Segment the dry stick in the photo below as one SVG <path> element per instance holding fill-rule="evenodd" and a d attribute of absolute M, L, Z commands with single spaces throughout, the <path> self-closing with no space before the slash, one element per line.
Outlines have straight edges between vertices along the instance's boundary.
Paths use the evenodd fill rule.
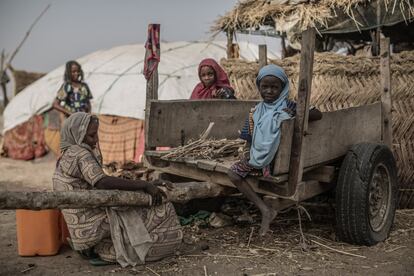
<path fill-rule="evenodd" d="M 201 135 L 200 140 L 205 140 L 207 138 L 211 131 L 215 123 L 214 122 L 210 122 L 209 125 L 204 133 Z"/>
<path fill-rule="evenodd" d="M 5 108 L 7 106 L 9 101 L 8 98 L 7 93 L 7 89 L 6 82 L 2 82 L 5 81 L 6 81 L 6 77 L 5 72 L 6 74 L 6 68 L 4 63 L 5 61 L 5 57 L 4 48 L 1 53 L 0 68 L 0 83 L 3 95 L 3 99 L 4 103 L 3 104 Z"/>
<path fill-rule="evenodd" d="M 207 269 L 205 265 L 203 266 L 204 270 L 204 275 L 207 276 L 208 276 Z"/>
<path fill-rule="evenodd" d="M 302 227 L 301 220 L 300 210 L 298 206 L 300 205 L 297 205 L 297 212 L 298 216 L 299 228 L 301 237 L 300 241 L 302 250 L 303 249 L 306 248 L 306 239 L 303 233 Z"/>
<path fill-rule="evenodd" d="M 387 253 L 390 253 L 403 248 L 406 248 L 408 246 L 398 246 L 398 247 L 384 251 Z"/>
<path fill-rule="evenodd" d="M 244 256 L 236 255 L 220 255 L 216 254 L 216 255 L 211 254 L 205 255 L 199 255 L 193 254 L 191 255 L 186 255 L 186 257 L 216 257 L 231 258 L 235 258 L 248 259 L 252 257 L 261 257 L 261 255 L 248 255 Z"/>
<path fill-rule="evenodd" d="M 33 269 L 37 267 L 36 266 L 33 266 L 29 267 L 21 271 L 21 273 L 24 273 Z"/>
<path fill-rule="evenodd" d="M 399 229 L 395 231 L 396 232 L 390 234 L 391 238 L 392 237 L 401 233 L 409 232 L 414 230 L 414 226 L 413 228 L 403 229 Z"/>
<path fill-rule="evenodd" d="M 280 250 L 277 249 L 267 248 L 255 245 L 252 245 L 252 246 L 262 250 L 265 251 L 275 252 L 279 252 Z"/>
<path fill-rule="evenodd" d="M 254 230 L 254 227 L 251 227 L 251 230 L 248 241 L 247 246 L 249 249 L 251 240 Z"/>
<path fill-rule="evenodd" d="M 159 276 L 161 275 L 149 267 L 146 266 L 145 268 L 154 274 L 158 276 Z"/>
<path fill-rule="evenodd" d="M 360 255 L 355 254 L 339 250 L 328 246 L 318 242 L 314 240 L 309 240 L 312 241 L 314 243 L 331 250 L 336 252 L 339 253 L 346 255 L 362 258 L 366 258 L 366 256 Z"/>
<path fill-rule="evenodd" d="M 48 4 L 47 6 L 35 20 L 29 28 L 26 33 L 23 39 L 14 51 L 12 55 L 10 57 L 6 65 L 5 69 L 7 69 L 10 65 L 12 61 L 24 43 L 30 34 L 30 33 L 34 27 L 41 18 L 47 11 L 50 8 L 51 4 Z"/>

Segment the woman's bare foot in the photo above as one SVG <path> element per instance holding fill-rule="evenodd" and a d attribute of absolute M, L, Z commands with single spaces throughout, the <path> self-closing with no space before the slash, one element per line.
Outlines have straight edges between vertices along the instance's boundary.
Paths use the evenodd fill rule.
<path fill-rule="evenodd" d="M 262 218 L 261 227 L 259 233 L 262 237 L 263 236 L 268 232 L 270 225 L 270 223 L 274 220 L 277 215 L 277 211 L 273 210 L 275 209 L 268 208 L 268 210 L 267 211 L 262 213 Z"/>

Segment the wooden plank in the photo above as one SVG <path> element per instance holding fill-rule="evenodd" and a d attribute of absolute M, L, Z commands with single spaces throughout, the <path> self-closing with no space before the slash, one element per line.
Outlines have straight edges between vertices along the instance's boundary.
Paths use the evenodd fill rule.
<path fill-rule="evenodd" d="M 313 180 L 323 183 L 330 183 L 334 180 L 336 169 L 334 166 L 322 166 L 305 173 L 304 173 L 303 177 L 304 181 Z"/>
<path fill-rule="evenodd" d="M 285 209 L 298 203 L 304 200 L 311 198 L 324 192 L 328 191 L 334 187 L 334 183 L 326 184 L 328 183 L 321 183 L 317 181 L 305 181 L 307 182 L 302 182 L 298 184 L 296 193 L 290 197 L 282 198 L 283 197 L 264 196 L 263 198 L 266 203 L 274 209 L 278 211 Z"/>
<path fill-rule="evenodd" d="M 315 41 L 315 28 L 310 28 L 303 32 L 302 31 L 301 48 L 301 57 L 300 62 L 298 99 L 292 141 L 291 154 L 289 170 L 289 191 L 291 194 L 295 193 L 297 185 L 302 180 L 303 166 L 303 157 L 302 153 L 304 134 L 307 130 L 308 122 L 309 104 L 311 92 L 312 78 Z"/>
<path fill-rule="evenodd" d="M 382 112 L 382 137 L 383 143 L 387 145 L 392 150 L 392 104 L 391 85 L 390 62 L 390 38 L 382 38 L 380 50 L 381 50 L 380 58 L 381 86 L 382 90 L 381 94 Z"/>
<path fill-rule="evenodd" d="M 273 175 L 278 175 L 281 173 L 285 173 L 289 170 L 286 166 L 290 161 L 291 150 L 292 146 L 292 136 L 294 129 L 294 120 L 293 118 L 289 120 L 282 123 L 281 130 L 281 137 L 279 147 L 277 152 L 275 156 L 273 171 Z"/>
<path fill-rule="evenodd" d="M 309 123 L 308 134 L 304 137 L 303 156 L 303 165 L 305 168 L 321 164 L 326 164 L 345 155 L 351 146 L 363 142 L 381 143 L 381 103 L 349 108 L 331 112 L 325 112 L 321 120 Z M 282 149 L 290 147 L 285 140 L 280 143 L 280 149 L 276 156 L 274 172 L 278 172 L 274 175 L 284 174 L 289 172 L 289 156 L 282 154 Z M 293 124 L 293 121 L 287 121 L 282 124 Z M 292 136 L 293 134 L 286 133 L 283 135 Z"/>
<path fill-rule="evenodd" d="M 197 161 L 197 167 L 204 170 L 210 171 L 214 171 L 216 167 L 217 163 L 218 162 L 207 160 L 201 160 Z"/>
<path fill-rule="evenodd" d="M 261 68 L 267 65 L 267 45 L 264 45 L 262 44 L 258 46 L 259 48 L 259 68 Z"/>
<path fill-rule="evenodd" d="M 197 166 L 198 161 L 197 160 L 187 159 L 183 162 L 185 162 L 185 164 L 189 165 L 187 166 L 197 167 Z"/>
<path fill-rule="evenodd" d="M 167 150 L 163 151 L 150 150 L 146 150 L 144 153 L 145 156 L 156 157 L 161 157 L 169 153 L 171 151 Z"/>
<path fill-rule="evenodd" d="M 234 139 L 238 138 L 241 129 L 250 109 L 258 103 L 258 101 L 228 100 L 175 100 L 171 101 L 152 101 L 151 104 L 148 122 L 149 126 L 147 140 L 149 147 L 164 146 L 176 147 L 186 143 L 191 139 L 198 139 L 203 131 L 204 132 L 211 122 L 215 123 L 209 137 Z"/>
<path fill-rule="evenodd" d="M 150 109 L 151 103 L 150 105 L 151 100 L 157 100 L 158 98 L 158 65 L 153 72 L 149 80 L 147 80 L 146 93 L 146 97 L 145 120 L 145 129 L 144 133 L 145 137 L 145 149 L 151 149 L 151 147 L 148 143 L 148 134 L 150 126 L 149 125 Z M 145 53 L 145 59 L 146 61 L 149 55 L 150 55 L 150 51 L 147 49 Z M 160 47 L 157 47 L 156 52 L 159 57 L 160 55 Z M 151 67 L 152 66 L 154 61 L 149 61 L 147 66 Z M 160 25 L 158 24 L 149 24 L 148 28 L 151 28 L 152 25 Z M 160 33 L 158 31 L 158 37 L 160 37 Z M 157 29 L 160 30 L 160 28 Z"/>
<path fill-rule="evenodd" d="M 166 173 L 188 178 L 193 179 L 199 181 L 208 182 L 230 187 L 235 187 L 233 183 L 230 180 L 226 173 L 223 173 L 215 171 L 211 171 L 203 170 L 199 168 L 191 167 L 183 163 L 170 162 L 168 166 L 162 167 L 151 166 L 151 164 L 148 164 L 150 168 Z M 256 177 L 247 177 L 246 179 L 251 186 L 254 191 L 258 193 L 270 195 L 279 195 L 286 196 L 288 191 L 284 191 L 283 187 L 266 188 L 261 188 L 260 184 L 260 180 Z"/>
<path fill-rule="evenodd" d="M 215 171 L 220 172 L 227 174 L 228 171 L 233 164 L 234 162 L 235 164 L 236 160 L 233 160 L 229 162 L 217 162 L 215 169 Z"/>

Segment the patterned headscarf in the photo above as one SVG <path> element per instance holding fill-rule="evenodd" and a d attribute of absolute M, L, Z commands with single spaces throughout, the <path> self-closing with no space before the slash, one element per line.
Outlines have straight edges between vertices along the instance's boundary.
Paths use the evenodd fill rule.
<path fill-rule="evenodd" d="M 99 119 L 94 115 L 83 112 L 76 112 L 69 116 L 64 122 L 61 131 L 61 136 L 60 147 L 62 155 L 71 145 L 77 145 L 82 147 L 90 151 L 95 157 L 98 163 L 102 165 L 102 155 L 99 148 L 99 141 L 96 148 L 92 149 L 88 144 L 84 143 L 84 139 L 86 135 L 89 124 L 93 118 Z"/>

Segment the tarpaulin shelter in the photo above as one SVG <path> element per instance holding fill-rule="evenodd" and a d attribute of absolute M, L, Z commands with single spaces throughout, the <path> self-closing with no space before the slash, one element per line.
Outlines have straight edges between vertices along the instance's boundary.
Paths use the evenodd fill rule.
<path fill-rule="evenodd" d="M 97 51 L 76 60 L 82 65 L 86 80 L 93 94 L 92 105 L 92 112 L 99 115 L 101 120 L 101 130 L 100 134 L 101 146 L 105 162 L 116 161 L 125 161 L 138 158 L 142 139 L 145 102 L 146 81 L 142 73 L 144 62 L 145 48 L 143 44 L 136 44 L 116 47 L 111 49 Z M 222 41 L 213 41 L 209 42 L 162 42 L 161 47 L 161 61 L 158 68 L 159 76 L 159 98 L 164 100 L 175 99 L 188 99 L 195 85 L 199 82 L 197 70 L 198 65 L 201 60 L 208 57 L 218 60 L 226 56 L 226 44 Z M 39 115 L 50 110 L 59 88 L 62 84 L 64 71 L 64 64 L 27 87 L 11 100 L 4 112 L 4 133 L 27 121 L 35 115 Z M 258 53 L 257 45 L 253 43 L 244 42 L 240 44 L 240 55 L 241 59 L 253 61 L 257 59 Z M 276 55 L 270 55 L 273 59 Z"/>

